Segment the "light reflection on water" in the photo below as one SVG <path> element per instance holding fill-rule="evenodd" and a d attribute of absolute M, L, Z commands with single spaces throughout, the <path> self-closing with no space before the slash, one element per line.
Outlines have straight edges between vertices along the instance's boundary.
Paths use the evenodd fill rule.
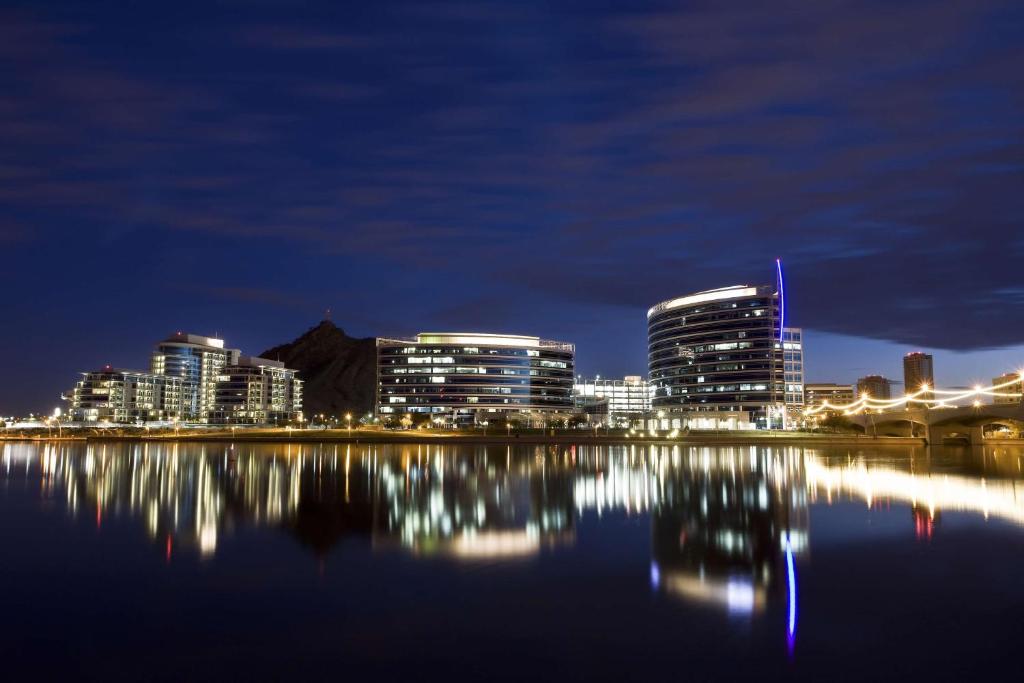
<path fill-rule="evenodd" d="M 368 539 L 374 551 L 455 562 L 520 562 L 547 553 L 567 552 L 576 543 L 580 520 L 615 515 L 643 519 L 650 533 L 650 585 L 654 595 L 686 605 L 707 605 L 726 614 L 756 618 L 770 604 L 781 605 L 789 648 L 797 636 L 800 568 L 812 550 L 811 519 L 815 508 L 856 502 L 868 509 L 909 506 L 916 538 L 929 539 L 942 512 L 961 512 L 1024 527 L 1024 482 L 1021 478 L 1022 451 L 1002 448 L 953 451 L 904 448 L 873 452 L 772 447 L 598 446 L 304 445 L 100 444 L 3 444 L 0 483 L 5 487 L 38 481 L 40 499 L 61 502 L 71 516 L 89 519 L 99 530 L 110 517 L 138 521 L 171 563 L 181 552 L 215 562 L 219 546 L 240 528 L 272 529 L 291 535 L 320 558 L 347 537 Z"/>

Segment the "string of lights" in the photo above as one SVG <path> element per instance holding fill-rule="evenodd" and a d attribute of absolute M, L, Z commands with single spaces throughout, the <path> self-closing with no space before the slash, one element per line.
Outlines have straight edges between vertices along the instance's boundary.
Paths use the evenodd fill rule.
<path fill-rule="evenodd" d="M 1018 376 L 1009 381 L 987 387 L 977 385 L 971 389 L 963 390 L 940 390 L 924 385 L 917 391 L 894 399 L 875 399 L 866 394 L 861 395 L 856 401 L 844 405 L 830 404 L 827 400 L 804 411 L 806 415 L 812 416 L 827 410 L 840 411 L 848 415 L 867 410 L 883 410 L 911 404 L 917 404 L 927 407 L 947 408 L 960 401 L 974 399 L 976 405 L 980 405 L 977 400 L 981 396 L 1008 398 L 1021 398 L 1024 394 L 1017 392 L 1006 392 L 1001 390 L 1022 385 L 1024 381 L 1024 370 Z M 927 396 L 942 396 L 946 398 L 927 398 Z"/>

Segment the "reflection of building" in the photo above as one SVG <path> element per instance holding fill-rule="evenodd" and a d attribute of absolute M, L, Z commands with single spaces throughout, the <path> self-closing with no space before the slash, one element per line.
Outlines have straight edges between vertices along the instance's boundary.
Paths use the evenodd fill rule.
<path fill-rule="evenodd" d="M 577 405 L 585 411 L 606 416 L 611 423 L 628 422 L 632 416 L 640 417 L 651 410 L 651 388 L 649 383 L 640 376 L 626 376 L 623 380 L 603 379 L 598 376 L 593 379 L 578 378 L 574 388 L 574 395 Z"/>
<path fill-rule="evenodd" d="M 39 468 L 42 494 L 64 502 L 72 514 L 86 512 L 99 525 L 115 511 L 139 520 L 162 549 L 185 547 L 212 554 L 225 534 L 241 525 L 263 525 L 286 530 L 319 556 L 328 555 L 345 536 L 371 538 L 378 547 L 399 547 L 419 554 L 465 559 L 518 557 L 573 541 L 579 514 L 651 514 L 654 570 L 659 588 L 684 597 L 715 601 L 737 609 L 755 608 L 776 592 L 784 543 L 797 555 L 807 550 L 807 502 L 830 503 L 846 496 L 864 501 L 867 506 L 901 504 L 913 508 L 916 521 L 938 520 L 941 511 L 967 512 L 1024 526 L 1024 497 L 1020 496 L 1019 458 L 992 457 L 996 449 L 967 457 L 956 474 L 946 464 L 930 473 L 927 459 L 901 458 L 899 470 L 888 456 L 879 461 L 822 458 L 812 449 L 755 447 L 605 446 L 556 446 L 332 445 L 264 444 L 232 447 L 197 444 L 135 443 L 42 445 L 10 442 L 0 445 L 0 485 Z"/>
<path fill-rule="evenodd" d="M 780 346 L 782 311 L 779 294 L 772 287 L 740 285 L 700 292 L 662 302 L 648 310 L 649 369 L 651 382 L 655 390 L 652 407 L 655 411 L 680 412 L 710 411 L 717 412 L 740 411 L 749 413 L 758 426 L 781 425 L 780 414 L 785 392 L 783 350 Z"/>
<path fill-rule="evenodd" d="M 924 506 L 915 503 L 912 507 L 912 513 L 915 529 L 915 537 L 920 540 L 932 540 L 935 528 L 939 521 L 940 517 L 939 513 Z"/>
<path fill-rule="evenodd" d="M 925 386 L 934 389 L 933 356 L 922 352 L 913 352 L 905 355 L 903 360 L 904 382 L 904 390 L 908 395 L 917 392 Z M 919 397 L 923 399 L 931 399 L 934 395 L 931 391 Z"/>
<path fill-rule="evenodd" d="M 807 548 L 807 497 L 798 460 L 789 463 L 789 468 L 780 472 L 769 457 L 745 460 L 736 448 L 740 466 L 736 467 L 736 457 L 727 452 L 709 469 L 703 469 L 703 459 L 689 472 L 676 472 L 672 487 L 673 501 L 652 510 L 652 533 L 653 553 L 651 579 L 653 587 L 689 601 L 720 605 L 731 612 L 748 613 L 763 609 L 769 596 L 786 590 L 785 551 L 788 545 L 798 554 Z"/>
<path fill-rule="evenodd" d="M 97 371 L 82 373 L 83 377 L 65 397 L 69 401 L 68 411 L 71 420 L 86 422 L 118 422 L 122 423 L 142 421 L 171 420 L 180 417 L 182 412 L 183 379 L 176 377 L 171 377 L 136 371 L 115 369 L 108 367 Z"/>
<path fill-rule="evenodd" d="M 1022 383 L 1022 374 L 1016 373 L 1007 373 L 993 379 L 991 383 L 995 386 L 1002 385 L 1013 382 L 1004 388 L 999 390 L 998 393 L 1003 394 L 1024 394 L 1024 383 Z M 1012 404 L 1021 403 L 1024 398 L 1021 396 L 997 396 L 993 396 L 993 402 L 997 404 Z"/>
<path fill-rule="evenodd" d="M 570 344 L 527 336 L 469 333 L 422 333 L 412 339 L 378 339 L 378 412 L 385 416 L 400 413 L 423 413 L 449 416 L 457 422 L 486 421 L 490 413 L 570 411 L 573 407 L 574 347 Z"/>
<path fill-rule="evenodd" d="M 235 363 L 221 369 L 216 380 L 214 409 L 210 417 L 210 422 L 232 424 L 260 424 L 281 423 L 301 419 L 301 381 L 296 378 L 296 371 L 285 368 L 283 362 L 255 357 L 241 356 Z"/>
<path fill-rule="evenodd" d="M 544 546 L 572 540 L 574 536 L 571 478 L 567 472 L 552 468 L 543 478 L 527 471 L 488 464 L 487 457 L 449 458 L 433 456 L 427 447 L 409 448 L 400 459 L 382 462 L 379 471 L 379 508 L 375 514 L 374 541 L 380 546 L 396 543 L 419 554 L 448 556 L 460 560 L 512 558 L 536 555 Z"/>
<path fill-rule="evenodd" d="M 878 400 L 887 400 L 891 398 L 891 380 L 879 375 L 869 375 L 861 378 L 857 380 L 857 391 L 858 399 L 866 396 Z"/>

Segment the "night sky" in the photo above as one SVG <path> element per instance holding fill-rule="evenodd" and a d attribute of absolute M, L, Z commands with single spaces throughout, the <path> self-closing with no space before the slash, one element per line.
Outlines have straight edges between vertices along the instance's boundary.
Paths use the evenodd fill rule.
<path fill-rule="evenodd" d="M 808 330 L 807 381 L 849 381 L 873 371 L 901 378 L 900 357 L 907 349 L 936 349 L 936 380 L 945 386 L 984 380 L 1024 364 L 1024 2 L 973 0 L 913 2 L 473 2 L 236 2 L 110 3 L 6 2 L 0 10 L 0 360 L 0 414 L 53 408 L 79 372 L 104 365 L 145 368 L 153 342 L 178 329 L 220 336 L 249 353 L 292 339 L 333 310 L 333 320 L 353 336 L 400 335 L 425 330 L 470 330 L 536 334 L 577 343 L 579 371 L 605 375 L 646 374 L 646 308 L 679 294 L 732 284 L 770 282 L 776 255 L 787 265 L 790 321 Z"/>

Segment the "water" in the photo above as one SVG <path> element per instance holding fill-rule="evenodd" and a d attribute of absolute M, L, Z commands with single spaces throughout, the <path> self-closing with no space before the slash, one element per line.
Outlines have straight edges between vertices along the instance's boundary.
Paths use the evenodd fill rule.
<path fill-rule="evenodd" d="M 1015 666 L 1024 615 L 1024 449 L 882 449 L 753 447 L 584 447 L 111 444 L 6 444 L 0 465 L 0 656 L 7 679 L 166 680 L 249 680 L 425 677 L 429 680 L 545 680 L 892 679 L 971 680 Z"/>

